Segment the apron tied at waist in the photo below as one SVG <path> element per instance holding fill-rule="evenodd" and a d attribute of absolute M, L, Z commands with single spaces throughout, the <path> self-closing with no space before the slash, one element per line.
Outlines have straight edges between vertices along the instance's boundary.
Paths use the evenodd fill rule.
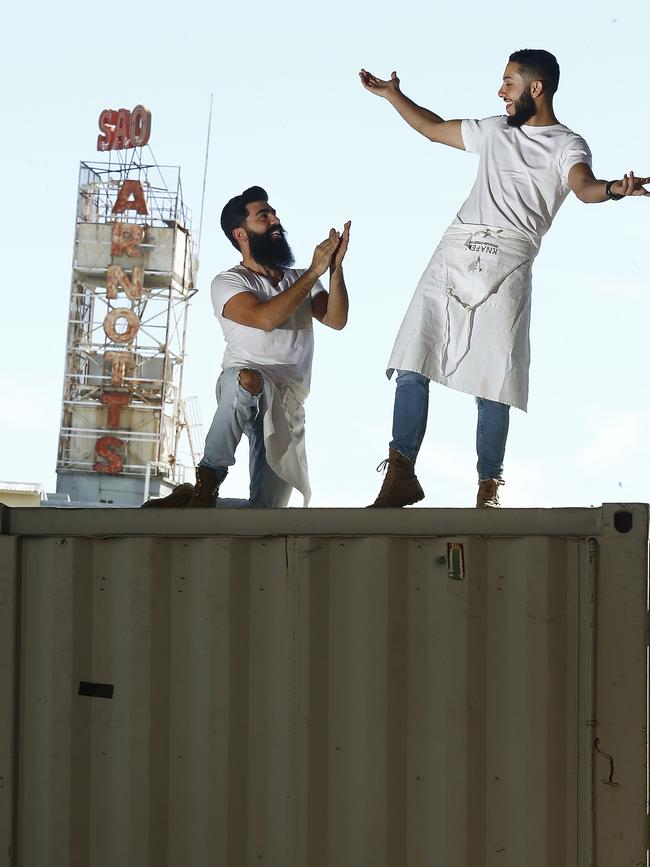
<path fill-rule="evenodd" d="M 482 225 L 454 223 L 445 232 L 419 282 L 400 327 L 386 370 L 389 378 L 395 369 L 415 371 L 447 387 L 525 410 L 527 406 L 530 350 L 529 337 L 532 265 L 537 249 L 523 233 L 514 230 Z"/>
<path fill-rule="evenodd" d="M 445 315 L 445 330 L 441 361 L 442 377 L 453 376 L 470 351 L 476 313 L 490 298 L 496 294 L 507 279 L 531 260 L 530 250 L 525 250 L 519 237 L 513 239 L 505 229 L 483 227 L 469 235 L 461 246 L 457 231 L 442 238 L 447 276 Z M 528 273 L 522 273 L 522 283 L 528 280 Z"/>
<path fill-rule="evenodd" d="M 264 399 L 267 407 L 263 419 L 263 433 L 267 462 L 276 475 L 302 493 L 304 507 L 308 506 L 311 495 L 305 444 L 305 422 L 304 403 L 309 393 L 307 389 L 294 382 L 271 377 L 268 371 L 261 367 L 264 377 Z"/>

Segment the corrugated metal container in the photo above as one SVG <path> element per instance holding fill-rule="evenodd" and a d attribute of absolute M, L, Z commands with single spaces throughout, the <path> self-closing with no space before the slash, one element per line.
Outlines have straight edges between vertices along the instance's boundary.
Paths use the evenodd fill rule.
<path fill-rule="evenodd" d="M 646 691 L 648 506 L 638 504 L 555 510 L 385 510 L 181 511 L 3 509 L 0 550 L 0 861 L 13 867 L 563 867 L 646 867 Z"/>

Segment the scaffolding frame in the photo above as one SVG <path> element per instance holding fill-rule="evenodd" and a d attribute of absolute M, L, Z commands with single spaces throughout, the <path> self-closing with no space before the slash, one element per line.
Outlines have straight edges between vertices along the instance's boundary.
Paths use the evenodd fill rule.
<path fill-rule="evenodd" d="M 56 474 L 95 473 L 94 443 L 106 436 L 118 437 L 124 444 L 123 463 L 118 475 L 144 478 L 153 463 L 156 474 L 172 483 L 183 481 L 189 469 L 176 460 L 181 435 L 188 432 L 183 413 L 182 386 L 189 301 L 194 294 L 194 247 L 191 234 L 191 213 L 183 201 L 179 167 L 143 163 L 141 150 L 128 152 L 128 159 L 109 153 L 108 163 L 80 163 L 76 221 L 64 373 L 61 421 Z M 120 290 L 115 298 L 108 297 L 107 274 L 113 259 L 108 241 L 115 223 L 143 225 L 146 238 L 142 246 L 149 257 L 161 238 L 165 241 L 164 253 L 168 260 L 161 271 L 159 261 L 153 268 L 145 267 L 144 287 L 140 298 L 130 299 Z M 116 216 L 113 212 L 120 186 L 127 180 L 139 180 L 149 209 L 146 216 L 129 210 Z M 117 309 L 127 309 L 136 316 L 140 325 L 134 338 L 128 342 L 111 340 L 104 326 L 106 317 Z M 108 407 L 100 401 L 106 391 L 128 394 L 128 404 L 120 412 L 122 424 L 107 426 Z M 116 383 L 108 352 L 127 352 L 133 362 Z M 118 319 L 114 328 L 121 336 L 125 330 Z"/>

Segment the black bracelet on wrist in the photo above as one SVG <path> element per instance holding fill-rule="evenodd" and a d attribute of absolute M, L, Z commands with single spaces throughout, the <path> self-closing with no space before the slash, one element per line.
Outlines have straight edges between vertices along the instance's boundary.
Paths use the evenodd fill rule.
<path fill-rule="evenodd" d="M 612 185 L 617 181 L 608 181 L 606 184 L 605 193 L 607 198 L 616 201 L 625 197 L 620 194 L 613 193 L 611 189 Z"/>

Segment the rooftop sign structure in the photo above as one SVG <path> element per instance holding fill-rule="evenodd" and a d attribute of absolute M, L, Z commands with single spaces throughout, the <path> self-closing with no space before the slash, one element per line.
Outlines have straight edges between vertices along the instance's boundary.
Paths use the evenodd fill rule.
<path fill-rule="evenodd" d="M 193 251 L 190 214 L 183 201 L 179 169 L 143 160 L 142 149 L 150 139 L 151 113 L 140 104 L 131 111 L 106 109 L 99 116 L 98 150 L 107 152 L 109 163 L 82 162 L 80 168 L 64 379 L 62 415 L 57 464 L 57 491 L 69 494 L 71 500 L 139 506 L 143 497 L 145 478 L 151 478 L 151 493 L 158 493 L 161 483 L 182 481 L 177 459 L 178 441 L 183 426 L 182 375 L 189 298 L 194 294 Z M 127 160 L 124 150 L 136 148 Z"/>
<path fill-rule="evenodd" d="M 99 116 L 99 122 L 100 134 L 97 141 L 97 150 L 102 152 L 110 150 L 115 150 L 142 147 L 148 144 L 151 132 L 151 113 L 143 105 L 138 105 L 131 111 L 124 109 L 104 109 Z"/>

